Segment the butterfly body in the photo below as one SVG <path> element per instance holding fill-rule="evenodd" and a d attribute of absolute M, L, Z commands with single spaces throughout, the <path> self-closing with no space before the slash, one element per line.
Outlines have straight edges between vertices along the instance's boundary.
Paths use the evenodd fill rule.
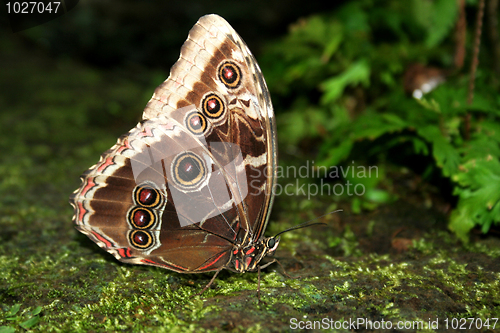
<path fill-rule="evenodd" d="M 70 201 L 75 210 L 74 221 L 76 228 L 118 259 L 128 263 L 152 265 L 183 273 L 199 273 L 227 269 L 238 272 L 255 271 L 264 257 L 273 254 L 279 243 L 279 238 L 265 238 L 264 234 L 273 202 L 277 158 L 275 121 L 268 89 L 255 59 L 243 41 L 226 21 L 217 15 L 208 15 L 201 18 L 192 29 L 181 50 L 180 58 L 171 69 L 170 76 L 156 89 L 143 114 L 143 120 L 133 129 L 121 137 L 113 147 L 102 154 L 99 162 L 82 175 L 82 185 L 71 196 Z"/>
<path fill-rule="evenodd" d="M 230 261 L 231 265 L 228 265 L 228 269 L 231 269 L 237 272 L 243 273 L 248 271 L 252 272 L 258 270 L 258 265 L 265 256 L 273 255 L 279 243 L 279 238 L 270 237 L 268 238 L 264 238 L 256 242 L 251 242 L 245 246 L 238 246 L 233 249 L 233 256 Z"/>

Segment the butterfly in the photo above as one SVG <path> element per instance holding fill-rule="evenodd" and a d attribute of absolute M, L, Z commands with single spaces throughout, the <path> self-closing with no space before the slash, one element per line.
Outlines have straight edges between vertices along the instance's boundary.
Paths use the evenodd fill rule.
<path fill-rule="evenodd" d="M 126 263 L 157 266 L 181 273 L 217 272 L 202 291 L 209 287 L 222 269 L 238 272 L 258 271 L 276 261 L 260 264 L 264 257 L 274 254 L 280 242 L 279 234 L 273 237 L 263 237 L 273 204 L 277 165 L 277 146 L 275 118 L 268 88 L 256 60 L 242 39 L 222 17 L 213 14 L 201 17 L 191 30 L 181 49 L 180 57 L 171 69 L 169 77 L 156 90 L 144 109 L 142 121 L 128 133 L 120 137 L 115 145 L 101 155 L 99 162 L 82 175 L 82 185 L 69 197 L 74 210 L 74 221 L 77 229 L 119 260 Z"/>

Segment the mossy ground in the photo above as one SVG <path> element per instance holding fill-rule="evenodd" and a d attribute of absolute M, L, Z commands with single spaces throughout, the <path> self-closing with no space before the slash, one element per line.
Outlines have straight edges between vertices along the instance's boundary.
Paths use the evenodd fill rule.
<path fill-rule="evenodd" d="M 79 186 L 78 176 L 97 160 L 99 155 L 113 144 L 118 136 L 134 126 L 155 86 L 164 79 L 165 73 L 120 71 L 100 72 L 72 60 L 53 60 L 46 54 L 31 53 L 19 41 L 2 36 L 0 89 L 1 159 L 0 174 L 0 332 L 31 330 L 43 332 L 136 331 L 282 331 L 290 329 L 290 320 L 344 320 L 364 318 L 374 321 L 432 321 L 439 318 L 439 328 L 424 331 L 445 331 L 445 319 L 460 318 L 500 318 L 500 243 L 499 238 L 474 236 L 470 244 L 465 246 L 446 230 L 445 205 L 424 187 L 408 185 L 415 179 L 394 179 L 394 192 L 400 196 L 399 201 L 359 215 L 349 214 L 349 202 L 332 203 L 332 198 L 318 197 L 308 200 L 298 197 L 278 196 L 267 235 L 272 235 L 286 228 L 329 212 L 334 205 L 346 211 L 321 219 L 328 225 L 303 229 L 284 234 L 277 255 L 287 272 L 300 278 L 290 279 L 281 274 L 281 268 L 274 264 L 261 274 L 261 303 L 257 296 L 257 274 L 221 273 L 212 287 L 200 296 L 196 295 L 211 278 L 210 274 L 184 275 L 157 268 L 121 264 L 75 230 L 71 222 L 72 210 L 68 203 L 68 195 Z"/>

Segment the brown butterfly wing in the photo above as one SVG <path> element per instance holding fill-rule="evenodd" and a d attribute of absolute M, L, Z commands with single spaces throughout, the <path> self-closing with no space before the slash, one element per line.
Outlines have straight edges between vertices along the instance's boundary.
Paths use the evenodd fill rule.
<path fill-rule="evenodd" d="M 223 206 L 227 202 L 220 202 L 221 193 L 229 194 L 217 165 L 208 165 L 206 147 L 197 145 L 196 141 L 171 120 L 161 116 L 152 120 L 144 122 L 120 139 L 116 145 L 103 155 L 100 162 L 86 173 L 83 185 L 71 198 L 75 208 L 75 220 L 77 228 L 121 261 L 139 264 L 151 264 L 183 272 L 210 271 L 224 265 L 229 259 L 229 252 L 236 237 L 237 213 L 235 205 Z M 198 164 L 193 173 L 176 176 L 175 171 L 182 170 L 183 156 L 197 159 Z M 144 188 L 158 198 L 152 202 L 143 198 Z M 203 175 L 190 184 L 185 181 L 194 178 L 198 175 Z"/>
<path fill-rule="evenodd" d="M 276 151 L 275 126 L 269 95 L 258 66 L 242 40 L 223 19 L 215 15 L 209 15 L 201 18 L 191 31 L 181 51 L 181 57 L 172 68 L 170 77 L 158 87 L 143 113 L 145 121 L 119 140 L 117 144 L 101 156 L 101 161 L 83 175 L 83 184 L 70 199 L 75 208 L 75 221 L 77 228 L 121 261 L 159 266 L 182 272 L 200 272 L 220 269 L 229 261 L 233 244 L 261 237 L 267 221 L 272 202 L 271 190 L 275 182 Z"/>
<path fill-rule="evenodd" d="M 262 234 L 266 227 L 273 201 L 272 191 L 276 180 L 277 157 L 276 128 L 270 95 L 260 69 L 255 59 L 242 39 L 224 19 L 216 15 L 208 15 L 201 18 L 191 30 L 187 40 L 181 50 L 181 56 L 171 70 L 171 74 L 167 80 L 157 88 L 151 100 L 145 108 L 143 118 L 148 119 L 162 113 L 169 115 L 177 109 L 189 105 L 193 105 L 202 112 L 206 95 L 214 93 L 219 97 L 230 111 L 219 119 L 207 119 L 211 126 L 216 128 L 215 134 L 206 136 L 207 142 L 233 142 L 239 146 L 246 165 L 247 180 L 246 185 L 250 194 L 245 198 L 242 210 L 242 225 L 249 230 L 249 236 L 257 240 Z M 241 78 L 238 84 L 228 85 L 221 80 L 221 65 L 227 62 L 233 64 L 240 70 Z"/>

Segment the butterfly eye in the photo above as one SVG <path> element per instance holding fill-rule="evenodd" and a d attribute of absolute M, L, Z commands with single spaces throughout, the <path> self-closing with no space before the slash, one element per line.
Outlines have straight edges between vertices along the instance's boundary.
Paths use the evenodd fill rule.
<path fill-rule="evenodd" d="M 195 111 L 196 112 L 189 113 L 186 117 L 185 119 L 186 127 L 190 132 L 196 135 L 205 134 L 205 133 L 207 129 L 207 121 L 204 115 L 200 113 Z"/>
<path fill-rule="evenodd" d="M 140 230 L 133 230 L 133 231 L 129 233 L 129 238 L 130 244 L 134 247 L 144 250 L 150 247 L 154 244 L 152 235 L 149 232 Z"/>
<path fill-rule="evenodd" d="M 274 238 L 270 238 L 272 239 L 269 239 L 268 244 L 267 244 L 269 248 L 270 248 L 274 247 L 275 243 L 275 242 Z"/>
<path fill-rule="evenodd" d="M 189 189 L 194 188 L 202 182 L 206 177 L 206 170 L 205 165 L 202 160 L 199 156 L 191 152 L 185 152 L 177 155 L 172 164 L 172 171 L 173 181 L 179 186 L 183 188 Z"/>
<path fill-rule="evenodd" d="M 211 93 L 212 94 L 209 94 L 203 99 L 202 104 L 203 113 L 208 117 L 214 119 L 220 118 L 224 115 L 225 111 L 225 106 L 221 98 L 215 94 Z"/>
<path fill-rule="evenodd" d="M 273 238 L 269 238 L 267 242 L 267 246 L 269 250 L 268 249 L 268 253 L 272 253 L 273 252 L 277 249 L 279 242 L 280 241 L 275 239 L 277 238 L 271 237 Z"/>
<path fill-rule="evenodd" d="M 236 64 L 232 62 L 226 61 L 219 66 L 218 75 L 219 80 L 229 89 L 234 89 L 238 87 L 241 81 L 241 72 L 239 68 Z"/>
<path fill-rule="evenodd" d="M 158 190 L 150 187 L 137 186 L 134 191 L 134 200 L 137 205 L 144 207 L 153 208 L 158 206 L 161 202 L 161 195 Z"/>

